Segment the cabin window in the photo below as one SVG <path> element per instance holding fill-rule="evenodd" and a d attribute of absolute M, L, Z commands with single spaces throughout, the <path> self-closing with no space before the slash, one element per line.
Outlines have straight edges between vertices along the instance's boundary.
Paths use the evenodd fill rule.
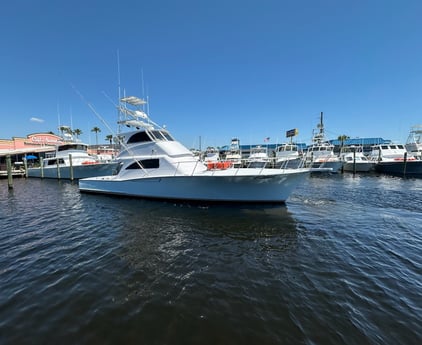
<path fill-rule="evenodd" d="M 389 149 L 388 145 L 383 145 L 380 147 L 384 150 L 385 150 Z"/>
<path fill-rule="evenodd" d="M 174 141 L 174 140 L 168 132 L 164 131 L 161 132 L 168 141 Z"/>
<path fill-rule="evenodd" d="M 147 159 L 143 160 L 139 160 L 138 162 L 134 162 L 126 168 L 126 170 L 137 169 L 152 169 L 159 168 L 159 159 Z"/>
<path fill-rule="evenodd" d="M 57 165 L 57 159 L 53 159 L 55 160 L 51 160 L 47 161 L 47 165 Z M 58 159 L 58 164 L 61 165 L 65 164 L 63 159 L 61 158 Z"/>
<path fill-rule="evenodd" d="M 404 146 L 402 145 L 397 145 L 397 148 L 400 149 L 404 149 Z"/>
<path fill-rule="evenodd" d="M 152 141 L 151 139 L 145 131 L 139 131 L 141 132 L 137 132 L 130 137 L 127 142 L 128 144 L 132 143 L 143 142 L 148 142 Z"/>
<path fill-rule="evenodd" d="M 58 147 L 58 151 L 75 150 L 80 150 L 87 151 L 87 147 L 86 145 L 78 144 L 65 144 L 67 145 L 62 145 Z"/>
<path fill-rule="evenodd" d="M 151 131 L 150 134 L 157 140 L 163 140 L 165 141 L 166 139 L 163 134 L 159 131 Z"/>

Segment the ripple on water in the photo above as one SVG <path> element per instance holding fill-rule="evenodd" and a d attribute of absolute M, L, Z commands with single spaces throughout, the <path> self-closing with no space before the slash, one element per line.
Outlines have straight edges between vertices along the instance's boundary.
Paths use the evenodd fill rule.
<path fill-rule="evenodd" d="M 418 344 L 422 337 L 421 284 L 421 185 L 419 181 L 368 176 L 356 178 L 341 176 L 311 178 L 293 194 L 285 207 L 209 207 L 80 194 L 76 184 L 32 179 L 16 181 L 13 192 L 0 188 L 0 219 L 3 229 L 0 236 L 0 329 L 5 343 L 56 343 L 76 340 L 80 343 L 219 344 Z"/>

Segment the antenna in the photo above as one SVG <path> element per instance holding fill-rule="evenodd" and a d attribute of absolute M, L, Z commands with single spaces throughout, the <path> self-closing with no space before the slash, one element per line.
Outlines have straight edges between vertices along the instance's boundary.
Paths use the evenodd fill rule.
<path fill-rule="evenodd" d="M 144 100 L 145 96 L 144 80 L 143 68 L 141 68 L 141 91 L 142 97 Z"/>
<path fill-rule="evenodd" d="M 121 93 L 121 89 L 120 70 L 120 62 L 119 49 L 117 49 L 117 60 L 118 84 L 118 99 L 120 105 Z M 117 112 L 118 124 L 117 133 L 120 133 L 121 131 L 120 118 L 120 113 L 119 111 Z"/>
<path fill-rule="evenodd" d="M 99 119 L 106 127 L 118 140 L 120 145 L 122 145 L 128 152 L 131 156 L 131 157 L 138 165 L 146 175 L 150 174 L 148 172 L 136 158 L 135 155 L 131 149 L 122 141 L 120 136 L 115 134 L 114 132 L 100 114 L 97 112 L 92 104 L 88 102 L 74 85 L 72 85 L 72 87 L 77 94 L 78 94 L 81 99 L 89 108 Z"/>
<path fill-rule="evenodd" d="M 57 102 L 57 108 L 58 124 L 58 128 L 60 132 L 61 122 L 60 117 L 59 102 Z"/>
<path fill-rule="evenodd" d="M 73 129 L 73 118 L 72 107 L 70 107 L 70 128 Z"/>
<path fill-rule="evenodd" d="M 321 112 L 320 115 L 320 133 L 323 133 L 324 132 L 323 123 L 323 112 Z"/>

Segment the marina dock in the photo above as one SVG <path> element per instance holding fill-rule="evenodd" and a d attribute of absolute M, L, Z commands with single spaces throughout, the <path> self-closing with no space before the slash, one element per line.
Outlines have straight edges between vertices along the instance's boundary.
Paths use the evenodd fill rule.
<path fill-rule="evenodd" d="M 25 177 L 25 170 L 15 169 L 11 171 L 12 177 Z M 1 179 L 9 177 L 8 176 L 7 170 L 0 170 L 0 177 Z"/>

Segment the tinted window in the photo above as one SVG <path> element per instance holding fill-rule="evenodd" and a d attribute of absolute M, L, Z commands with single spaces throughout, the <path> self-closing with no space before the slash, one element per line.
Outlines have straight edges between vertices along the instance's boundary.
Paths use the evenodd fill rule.
<path fill-rule="evenodd" d="M 165 138 L 160 131 L 152 131 L 150 132 L 153 137 L 157 140 L 165 140 Z"/>
<path fill-rule="evenodd" d="M 46 163 L 49 163 L 46 165 L 57 165 L 57 159 L 53 160 L 50 160 Z M 64 164 L 64 160 L 61 158 L 60 157 L 58 161 L 59 165 L 61 164 Z"/>
<path fill-rule="evenodd" d="M 128 143 L 146 142 L 152 141 L 150 137 L 149 137 L 145 131 L 140 131 L 142 132 L 137 132 L 128 139 L 127 143 L 130 144 Z"/>
<path fill-rule="evenodd" d="M 164 131 L 161 132 L 168 141 L 174 141 L 174 140 L 170 135 L 168 132 Z"/>
<path fill-rule="evenodd" d="M 159 159 L 148 159 L 144 160 L 141 160 L 137 162 L 134 162 L 126 168 L 127 170 L 132 169 L 148 169 L 159 168 Z"/>
<path fill-rule="evenodd" d="M 76 144 L 65 144 L 67 145 L 62 145 L 58 147 L 58 151 L 71 150 L 71 149 L 76 150 L 82 150 L 86 151 L 87 149 L 86 145 Z"/>

